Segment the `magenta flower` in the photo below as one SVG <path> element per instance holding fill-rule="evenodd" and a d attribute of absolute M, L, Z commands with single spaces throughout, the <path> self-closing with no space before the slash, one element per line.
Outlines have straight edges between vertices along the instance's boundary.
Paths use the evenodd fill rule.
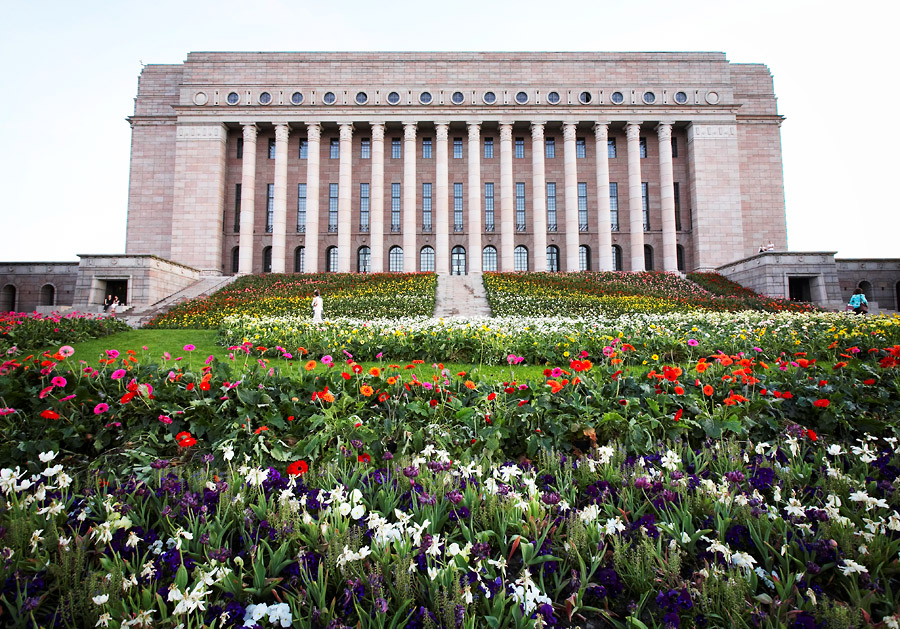
<path fill-rule="evenodd" d="M 119 357 L 119 353 L 117 350 L 113 349 L 108 349 L 104 351 L 110 359 L 115 359 Z"/>
<path fill-rule="evenodd" d="M 108 411 L 109 407 L 108 404 L 104 403 L 100 403 L 95 406 L 94 411 L 95 415 L 99 415 L 104 413 Z"/>
<path fill-rule="evenodd" d="M 74 348 L 70 346 L 66 345 L 61 347 L 59 351 L 59 354 L 64 357 L 68 357 L 74 355 Z"/>
<path fill-rule="evenodd" d="M 562 371 L 558 366 L 551 371 L 551 377 L 554 378 L 558 378 L 562 375 Z"/>
<path fill-rule="evenodd" d="M 325 355 L 321 358 L 321 362 L 330 368 L 333 364 L 333 357 L 330 355 Z"/>
<path fill-rule="evenodd" d="M 688 339 L 687 343 L 689 346 L 694 347 L 699 345 L 699 343 L 696 339 L 690 338 L 692 339 Z"/>
<path fill-rule="evenodd" d="M 76 396 L 75 394 L 71 394 L 69 395 L 64 397 L 59 400 L 62 402 L 64 402 L 75 398 Z"/>
<path fill-rule="evenodd" d="M 165 415 L 159 415 L 158 420 L 163 423 L 166 424 L 171 424 L 173 420 L 169 417 Z"/>
<path fill-rule="evenodd" d="M 171 355 L 170 353 L 166 351 L 163 355 L 164 359 L 165 360 L 167 361 L 171 359 Z"/>
<path fill-rule="evenodd" d="M 14 413 L 17 411 L 15 409 L 8 407 L 4 407 L 6 408 L 0 408 L 0 416 L 3 416 Z"/>
<path fill-rule="evenodd" d="M 122 369 L 117 369 L 110 375 L 111 379 L 117 380 L 122 378 L 126 376 L 127 374 L 126 370 Z"/>
<path fill-rule="evenodd" d="M 55 386 L 61 387 L 65 387 L 67 383 L 67 382 L 65 378 L 60 376 L 57 376 L 51 379 L 51 383 Z"/>
<path fill-rule="evenodd" d="M 191 344 L 188 344 L 183 347 L 184 351 L 190 352 L 195 350 L 196 349 L 195 345 Z"/>
<path fill-rule="evenodd" d="M 214 361 L 214 357 L 215 356 L 211 355 L 205 360 L 205 364 L 208 365 L 210 364 Z"/>

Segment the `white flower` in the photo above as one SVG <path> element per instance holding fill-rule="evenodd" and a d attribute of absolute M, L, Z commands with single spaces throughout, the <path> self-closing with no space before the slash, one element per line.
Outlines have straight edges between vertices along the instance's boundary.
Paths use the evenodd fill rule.
<path fill-rule="evenodd" d="M 609 446 L 604 446 L 597 449 L 597 460 L 600 465 L 604 465 L 609 463 L 613 456 L 615 452 L 613 448 Z"/>
<path fill-rule="evenodd" d="M 57 485 L 60 489 L 64 489 L 70 486 L 72 482 L 72 478 L 64 472 L 62 472 L 57 476 L 56 481 Z"/>
<path fill-rule="evenodd" d="M 52 451 L 50 451 L 39 453 L 39 457 L 40 461 L 44 463 L 48 463 L 54 459 L 59 454 Z"/>
<path fill-rule="evenodd" d="M 126 546 L 132 548 L 136 548 L 138 543 L 143 540 L 135 534 L 134 531 L 130 531 L 129 536 L 126 542 Z"/>
<path fill-rule="evenodd" d="M 894 615 L 892 616 L 887 616 L 882 619 L 882 621 L 888 629 L 900 629 L 900 616 Z"/>
<path fill-rule="evenodd" d="M 251 627 L 258 623 L 256 622 L 266 616 L 268 610 L 268 606 L 265 602 L 260 604 L 252 604 L 247 606 L 245 610 L 244 623 L 243 627 Z"/>
<path fill-rule="evenodd" d="M 734 552 L 731 557 L 731 563 L 749 573 L 756 561 L 752 556 L 744 552 Z"/>
<path fill-rule="evenodd" d="M 109 623 L 112 618 L 109 613 L 103 613 L 98 619 L 94 627 L 108 627 Z"/>
<path fill-rule="evenodd" d="M 223 457 L 226 462 L 230 462 L 234 456 L 234 450 L 232 446 L 228 444 L 223 450 Z"/>
<path fill-rule="evenodd" d="M 585 523 L 590 523 L 597 519 L 599 515 L 599 507 L 595 504 L 591 504 L 583 509 L 579 514 L 581 521 Z"/>
<path fill-rule="evenodd" d="M 856 573 L 868 573 L 868 569 L 864 566 L 855 562 L 855 561 L 848 559 L 844 559 L 844 566 L 839 566 L 839 570 L 846 576 Z"/>
<path fill-rule="evenodd" d="M 681 540 L 683 544 L 688 544 L 691 542 L 691 538 L 688 534 L 687 532 L 682 532 Z"/>
<path fill-rule="evenodd" d="M 835 456 L 840 456 L 843 452 L 843 448 L 838 444 L 833 444 L 828 447 L 826 451 L 828 455 Z"/>
<path fill-rule="evenodd" d="M 8 494 L 15 489 L 17 483 L 22 474 L 18 465 L 14 470 L 7 468 L 0 470 L 0 489 L 4 494 Z"/>
<path fill-rule="evenodd" d="M 673 471 L 677 470 L 679 465 L 681 461 L 680 457 L 672 450 L 668 450 L 661 460 L 662 467 L 668 470 Z"/>
<path fill-rule="evenodd" d="M 267 478 L 269 473 L 268 469 L 253 468 L 249 470 L 246 475 L 247 482 L 252 486 L 260 486 Z"/>
<path fill-rule="evenodd" d="M 92 600 L 95 604 L 99 606 L 105 604 L 109 598 L 109 594 L 100 594 L 102 595 L 92 596 Z"/>
<path fill-rule="evenodd" d="M 340 515 L 345 517 L 350 514 L 352 508 L 349 502 L 345 502 L 340 504 L 338 508 Z"/>
<path fill-rule="evenodd" d="M 359 520 L 365 515 L 366 509 L 365 505 L 361 504 L 357 504 L 352 510 L 350 514 L 353 519 Z"/>
<path fill-rule="evenodd" d="M 59 536 L 58 543 L 60 550 L 65 551 L 69 551 L 69 546 L 72 540 L 72 537 Z"/>
<path fill-rule="evenodd" d="M 63 467 L 60 463 L 56 465 L 51 467 L 46 468 L 42 473 L 45 476 L 49 478 L 55 476 L 63 471 Z"/>
<path fill-rule="evenodd" d="M 273 625 L 280 624 L 281 627 L 290 627 L 292 623 L 292 614 L 289 605 L 285 603 L 279 603 L 268 606 L 268 620 Z"/>
<path fill-rule="evenodd" d="M 789 501 L 788 505 L 784 507 L 784 511 L 789 515 L 799 517 L 805 517 L 805 510 L 801 502 L 795 498 L 793 496 Z"/>
<path fill-rule="evenodd" d="M 626 527 L 625 527 L 620 518 L 617 516 L 614 518 L 609 518 L 606 523 L 604 528 L 606 535 L 615 535 L 617 532 L 624 531 Z"/>
<path fill-rule="evenodd" d="M 31 543 L 31 549 L 32 553 L 36 552 L 38 545 L 44 538 L 40 535 L 44 529 L 39 529 L 34 531 L 33 531 L 30 543 Z"/>

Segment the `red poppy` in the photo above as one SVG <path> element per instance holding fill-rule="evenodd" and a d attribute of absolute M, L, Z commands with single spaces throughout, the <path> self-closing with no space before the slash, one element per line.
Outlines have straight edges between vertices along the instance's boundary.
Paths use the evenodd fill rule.
<path fill-rule="evenodd" d="M 438 402 L 437 400 L 433 399 L 429 401 L 430 406 L 433 408 L 437 406 Z"/>
<path fill-rule="evenodd" d="M 809 429 L 807 431 L 806 429 L 806 434 L 810 440 L 814 442 L 818 439 L 817 435 L 813 430 Z"/>
<path fill-rule="evenodd" d="M 287 474 L 291 476 L 297 476 L 305 474 L 308 470 L 308 464 L 302 460 L 298 460 L 288 465 L 287 470 Z"/>
<path fill-rule="evenodd" d="M 495 392 L 491 392 L 487 397 L 488 401 L 492 401 L 496 398 L 496 394 Z"/>
<path fill-rule="evenodd" d="M 258 427 L 254 432 L 255 434 L 259 434 L 264 431 L 268 431 L 269 430 L 267 426 L 260 426 L 262 427 Z"/>
<path fill-rule="evenodd" d="M 368 463 L 372 460 L 370 456 L 367 452 L 362 454 L 358 455 L 358 462 L 363 463 Z"/>
<path fill-rule="evenodd" d="M 674 392 L 678 395 L 682 395 L 684 394 L 684 390 L 683 387 L 679 386 L 677 386 L 674 388 Z"/>
<path fill-rule="evenodd" d="M 59 414 L 52 410 L 48 409 L 41 412 L 41 417 L 54 420 L 59 419 Z"/>
<path fill-rule="evenodd" d="M 348 380 L 351 378 L 350 374 L 349 374 L 346 372 L 342 372 L 341 375 L 343 379 Z"/>
<path fill-rule="evenodd" d="M 674 422 L 678 422 L 682 416 L 684 410 L 679 408 L 676 412 L 674 418 Z"/>
<path fill-rule="evenodd" d="M 818 399 L 820 400 L 816 400 L 813 404 L 814 406 L 822 408 L 826 408 L 830 405 L 830 401 L 827 399 Z"/>

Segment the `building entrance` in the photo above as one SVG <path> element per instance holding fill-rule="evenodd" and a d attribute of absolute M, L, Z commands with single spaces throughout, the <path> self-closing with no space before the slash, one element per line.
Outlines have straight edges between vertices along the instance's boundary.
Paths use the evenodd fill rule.
<path fill-rule="evenodd" d="M 457 246 L 452 249 L 451 256 L 451 275 L 461 275 L 466 274 L 466 253 L 464 248 L 460 246 Z"/>
<path fill-rule="evenodd" d="M 806 277 L 789 277 L 789 299 L 793 301 L 812 302 L 810 280 L 812 278 Z"/>
<path fill-rule="evenodd" d="M 112 295 L 112 297 L 118 297 L 119 303 L 121 305 L 127 304 L 128 295 L 127 290 L 127 280 L 106 280 L 106 288 L 102 297 L 105 299 L 107 295 Z"/>

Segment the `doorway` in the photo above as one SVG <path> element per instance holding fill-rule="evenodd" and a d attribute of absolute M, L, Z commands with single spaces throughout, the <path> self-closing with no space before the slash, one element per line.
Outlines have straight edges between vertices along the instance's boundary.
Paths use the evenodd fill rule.
<path fill-rule="evenodd" d="M 106 280 L 106 287 L 103 296 L 104 300 L 108 294 L 113 297 L 117 297 L 120 305 L 126 305 L 128 296 L 127 288 L 128 286 L 128 281 L 123 279 L 124 280 Z"/>
<path fill-rule="evenodd" d="M 461 246 L 457 246 L 452 249 L 451 256 L 451 275 L 461 275 L 466 274 L 466 254 L 465 249 Z"/>
<path fill-rule="evenodd" d="M 789 298 L 791 301 L 812 302 L 810 279 L 809 277 L 789 277 Z"/>

